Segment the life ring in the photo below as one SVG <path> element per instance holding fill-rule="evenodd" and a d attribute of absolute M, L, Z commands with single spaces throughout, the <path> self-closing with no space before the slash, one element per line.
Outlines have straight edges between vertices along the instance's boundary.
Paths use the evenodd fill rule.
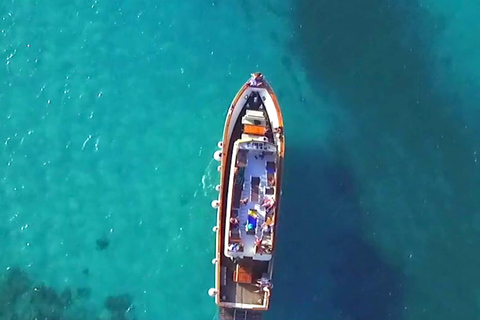
<path fill-rule="evenodd" d="M 221 150 L 217 150 L 214 154 L 214 159 L 217 161 L 221 161 L 222 157 L 222 152 Z"/>
<path fill-rule="evenodd" d="M 220 201 L 218 200 L 213 200 L 211 203 L 212 208 L 218 209 L 217 208 L 219 207 L 220 203 Z"/>

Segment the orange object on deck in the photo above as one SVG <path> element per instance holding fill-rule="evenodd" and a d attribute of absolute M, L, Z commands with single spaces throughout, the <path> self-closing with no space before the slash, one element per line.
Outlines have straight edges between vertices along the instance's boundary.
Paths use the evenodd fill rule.
<path fill-rule="evenodd" d="M 252 283 L 252 276 L 251 271 L 246 268 L 238 264 L 236 265 L 236 269 L 234 272 L 234 282 L 241 283 Z"/>
<path fill-rule="evenodd" d="M 269 226 L 273 226 L 274 224 L 274 218 L 272 217 L 267 217 L 266 221 L 265 222 L 266 225 Z"/>
<path fill-rule="evenodd" d="M 261 135 L 261 136 L 265 135 L 266 129 L 264 126 L 250 125 L 246 125 L 248 124 L 244 125 L 244 133 L 247 134 Z"/>

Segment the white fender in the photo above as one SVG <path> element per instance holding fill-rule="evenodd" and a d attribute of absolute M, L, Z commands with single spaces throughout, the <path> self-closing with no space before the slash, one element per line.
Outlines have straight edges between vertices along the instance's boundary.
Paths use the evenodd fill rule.
<path fill-rule="evenodd" d="M 213 259 L 212 260 L 212 264 L 215 264 L 219 261 L 217 260 L 219 259 L 215 258 Z"/>
<path fill-rule="evenodd" d="M 221 161 L 222 157 L 222 152 L 221 150 L 217 150 L 214 154 L 214 159 L 217 161 Z"/>
<path fill-rule="evenodd" d="M 221 149 L 223 148 L 223 141 L 219 141 L 217 144 L 218 148 Z"/>
<path fill-rule="evenodd" d="M 217 232 L 219 229 L 219 227 L 218 226 L 214 226 L 212 229 L 213 232 Z"/>
<path fill-rule="evenodd" d="M 217 167 L 217 171 L 219 171 L 220 172 L 222 168 L 221 165 Z"/>
<path fill-rule="evenodd" d="M 208 291 L 209 296 L 212 297 L 216 296 L 218 294 L 218 290 L 217 290 L 214 288 L 210 288 Z"/>
<path fill-rule="evenodd" d="M 220 191 L 220 187 L 222 186 L 218 185 L 215 187 L 215 190 L 219 192 Z"/>
<path fill-rule="evenodd" d="M 218 200 L 213 200 L 211 204 L 212 208 L 218 209 L 217 208 L 219 207 L 220 203 Z"/>

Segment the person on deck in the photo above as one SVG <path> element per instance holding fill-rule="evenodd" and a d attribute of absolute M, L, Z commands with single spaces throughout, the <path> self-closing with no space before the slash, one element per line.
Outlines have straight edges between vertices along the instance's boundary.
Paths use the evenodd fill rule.
<path fill-rule="evenodd" d="M 273 283 L 272 285 L 271 280 L 263 277 L 262 278 L 257 280 L 256 286 L 259 287 L 259 290 L 255 291 L 257 292 L 261 291 L 268 292 L 273 288 Z"/>
<path fill-rule="evenodd" d="M 268 186 L 269 186 L 273 187 L 275 184 L 275 179 L 274 175 L 272 175 L 268 177 Z"/>
<path fill-rule="evenodd" d="M 275 203 L 274 199 L 269 197 L 265 197 L 263 201 L 262 207 L 263 206 L 267 211 L 269 210 L 273 207 Z"/>
<path fill-rule="evenodd" d="M 239 226 L 239 222 L 238 218 L 236 218 L 232 217 L 230 220 L 231 228 L 237 228 Z"/>
<path fill-rule="evenodd" d="M 255 87 L 259 86 L 263 84 L 263 76 L 262 74 L 257 72 L 258 73 L 255 73 L 251 74 L 251 79 L 249 81 L 249 85 Z"/>
<path fill-rule="evenodd" d="M 274 128 L 274 131 L 272 131 L 276 134 L 282 135 L 283 133 L 283 127 L 281 126 Z"/>
<path fill-rule="evenodd" d="M 265 233 L 269 233 L 271 229 L 271 226 L 269 225 L 265 222 L 266 223 L 263 223 L 262 227 L 262 231 Z"/>

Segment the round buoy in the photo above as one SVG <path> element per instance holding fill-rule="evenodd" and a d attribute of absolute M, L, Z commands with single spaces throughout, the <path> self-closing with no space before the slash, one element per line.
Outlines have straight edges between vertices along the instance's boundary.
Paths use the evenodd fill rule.
<path fill-rule="evenodd" d="M 214 226 L 212 229 L 213 232 L 217 232 L 219 228 L 218 226 Z"/>
<path fill-rule="evenodd" d="M 212 260 L 212 264 L 216 264 L 218 261 L 219 260 L 215 258 L 213 259 Z"/>
<path fill-rule="evenodd" d="M 217 167 L 217 171 L 219 171 L 220 172 L 222 168 L 223 167 L 219 166 Z"/>
<path fill-rule="evenodd" d="M 220 191 L 221 186 L 219 185 L 218 184 L 215 188 L 216 191 Z"/>
<path fill-rule="evenodd" d="M 214 154 L 214 159 L 217 161 L 221 161 L 222 156 L 222 152 L 221 150 L 217 150 Z"/>
<path fill-rule="evenodd" d="M 211 204 L 212 207 L 216 209 L 217 208 L 219 207 L 220 203 L 218 200 L 213 200 Z"/>
<path fill-rule="evenodd" d="M 218 290 L 217 290 L 214 288 L 210 288 L 208 291 L 209 296 L 213 297 L 217 295 L 218 294 Z"/>
<path fill-rule="evenodd" d="M 221 148 L 219 149 L 223 148 L 223 141 L 219 141 L 217 144 L 218 148 Z"/>

